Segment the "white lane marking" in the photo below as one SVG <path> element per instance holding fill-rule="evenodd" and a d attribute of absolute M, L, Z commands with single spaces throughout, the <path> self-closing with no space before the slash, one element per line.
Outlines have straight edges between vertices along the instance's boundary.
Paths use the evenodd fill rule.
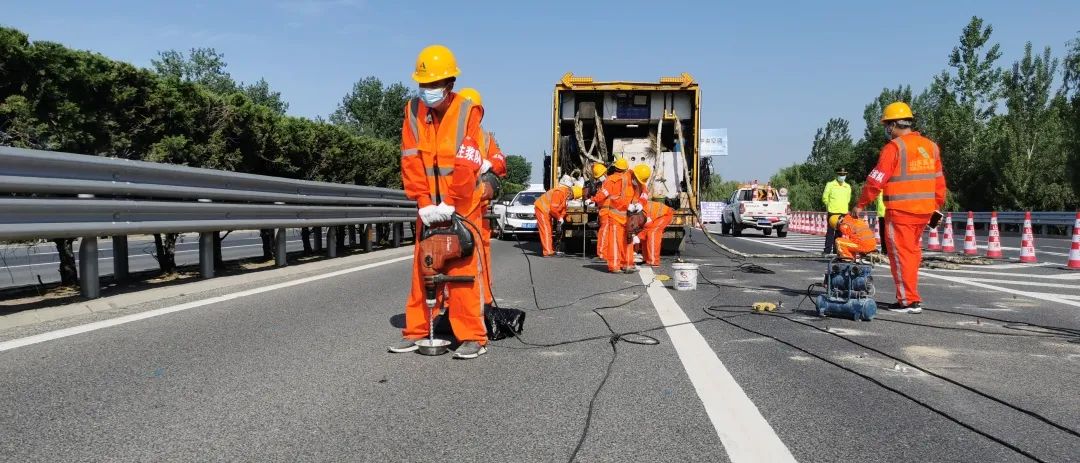
<path fill-rule="evenodd" d="M 767 245 L 786 249 L 791 250 L 803 252 L 813 252 L 806 249 L 804 249 L 782 245 L 766 241 L 762 241 L 744 237 L 739 237 L 739 239 Z"/>
<path fill-rule="evenodd" d="M 325 279 L 412 259 L 412 255 L 401 257 L 318 275 L 238 292 L 143 312 L 68 328 L 57 330 L 0 343 L 0 352 L 110 327 L 190 309 L 227 301 Z"/>
<path fill-rule="evenodd" d="M 1050 266 L 1059 265 L 1059 264 L 1047 262 L 1041 263 L 1017 263 L 999 264 L 995 264 L 980 266 L 980 268 L 989 269 L 1020 269 L 1036 267 L 1043 267 Z"/>
<path fill-rule="evenodd" d="M 666 331 L 718 435 L 729 458 L 733 463 L 756 462 L 796 462 L 792 454 L 744 391 L 738 384 L 697 329 L 661 282 L 654 280 L 654 272 L 647 267 L 638 271 L 642 282 L 649 285 L 648 293 L 662 323 L 667 326 Z"/>
<path fill-rule="evenodd" d="M 1045 251 L 1041 251 L 1036 248 L 1036 254 L 1044 254 L 1056 256 L 1061 256 L 1068 257 L 1068 253 L 1061 253 Z M 1000 249 L 1010 251 L 1020 251 L 1020 248 L 1003 246 Z M 977 248 L 982 249 L 987 249 L 987 245 L 978 245 Z"/>
<path fill-rule="evenodd" d="M 27 264 L 4 267 L 0 267 L 0 269 L 6 268 L 10 269 L 26 267 L 43 266 L 50 265 L 54 266 L 59 264 L 59 262 L 44 262 L 46 263 Z M 262 246 L 261 242 L 260 244 L 247 245 L 223 247 L 222 250 Z M 153 257 L 149 254 L 140 253 L 140 254 L 129 255 L 129 258 L 148 257 Z M 192 250 L 175 251 L 174 254 L 180 254 L 197 252 L 200 250 L 196 249 Z M 98 260 L 111 260 L 115 258 L 111 256 L 109 257 L 99 257 Z M 298 243 L 302 240 L 293 240 L 291 241 L 287 241 L 287 243 Z M 78 256 L 78 251 L 76 250 L 74 255 Z M 76 257 L 75 261 L 80 260 Z"/>
<path fill-rule="evenodd" d="M 998 277 L 1008 277 L 1029 279 L 1031 278 L 1069 281 L 1074 280 L 1080 280 L 1080 274 L 1074 273 L 1047 275 L 1013 272 L 999 272 L 979 270 L 968 270 L 964 269 L 956 270 L 948 269 L 950 270 L 934 270 L 950 275 L 956 273 L 979 275 L 984 275 Z"/>
<path fill-rule="evenodd" d="M 1080 290 L 1080 286 L 1073 284 L 1046 282 L 1015 280 L 1009 280 L 985 278 L 966 278 L 967 280 L 976 282 L 1014 285 L 1025 286 L 1037 286 L 1041 287 L 1065 289 Z"/>
<path fill-rule="evenodd" d="M 1080 307 L 1080 301 L 1073 301 L 1053 294 L 1023 291 L 974 281 L 966 278 L 960 277 L 947 276 L 923 271 L 919 274 L 926 277 L 939 279 L 997 291 L 1053 302 L 1059 303 L 1076 307 Z"/>

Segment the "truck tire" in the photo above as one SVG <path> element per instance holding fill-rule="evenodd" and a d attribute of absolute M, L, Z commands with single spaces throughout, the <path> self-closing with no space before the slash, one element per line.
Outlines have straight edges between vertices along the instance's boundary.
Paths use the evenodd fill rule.
<path fill-rule="evenodd" d="M 768 229 L 764 229 L 763 232 L 764 236 L 771 236 L 772 234 L 772 228 L 766 228 Z"/>
<path fill-rule="evenodd" d="M 788 232 L 786 228 L 782 228 L 784 229 L 778 229 L 777 232 L 777 237 L 780 238 L 785 238 L 788 234 Z"/>
<path fill-rule="evenodd" d="M 742 235 L 742 226 L 738 224 L 733 224 L 732 227 L 732 235 L 736 237 L 738 237 Z"/>
<path fill-rule="evenodd" d="M 732 227 L 727 221 L 722 219 L 721 228 L 721 234 L 724 235 L 728 235 L 732 232 Z"/>

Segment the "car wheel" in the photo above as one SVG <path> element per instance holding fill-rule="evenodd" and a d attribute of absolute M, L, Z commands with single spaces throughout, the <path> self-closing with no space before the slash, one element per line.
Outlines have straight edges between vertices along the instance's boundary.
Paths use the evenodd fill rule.
<path fill-rule="evenodd" d="M 722 219 L 721 228 L 721 234 L 724 235 L 729 235 L 731 232 L 732 227 L 727 221 Z"/>
<path fill-rule="evenodd" d="M 780 238 L 785 238 L 788 234 L 788 233 L 786 229 L 780 229 L 782 230 L 777 230 L 777 237 Z"/>
<path fill-rule="evenodd" d="M 763 232 L 764 236 L 771 236 L 773 230 L 770 228 L 766 228 L 768 229 L 764 229 Z"/>

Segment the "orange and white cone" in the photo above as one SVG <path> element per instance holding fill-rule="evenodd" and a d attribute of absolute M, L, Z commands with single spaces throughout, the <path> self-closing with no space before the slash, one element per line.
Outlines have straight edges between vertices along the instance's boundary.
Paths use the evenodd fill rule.
<path fill-rule="evenodd" d="M 874 230 L 876 235 L 880 236 L 881 231 L 880 224 L 882 217 L 878 216 L 875 219 L 874 226 Z"/>
<path fill-rule="evenodd" d="M 929 240 L 927 250 L 932 251 L 942 251 L 942 246 L 939 240 L 938 232 L 936 227 L 930 229 L 929 236 Z"/>
<path fill-rule="evenodd" d="M 949 212 L 946 216 L 942 251 L 950 253 L 955 251 L 955 246 L 953 232 L 952 214 Z"/>
<path fill-rule="evenodd" d="M 816 216 L 816 220 L 815 235 L 824 235 L 825 231 L 824 216 L 819 214 Z"/>
<path fill-rule="evenodd" d="M 1021 248 L 1019 261 L 1023 263 L 1036 263 L 1037 259 L 1035 253 L 1031 219 L 1031 212 L 1026 212 L 1023 228 Z"/>
<path fill-rule="evenodd" d="M 966 227 L 963 252 L 966 255 L 976 255 L 978 254 L 973 218 L 973 212 L 969 211 Z"/>
<path fill-rule="evenodd" d="M 987 251 L 987 258 L 995 259 L 999 259 L 1003 257 L 1000 239 L 1000 233 L 998 225 L 997 216 L 997 212 L 991 212 L 991 219 L 989 229 L 989 235 Z"/>
<path fill-rule="evenodd" d="M 1080 212 L 1078 212 L 1075 219 L 1074 225 L 1074 229 L 1071 248 L 1067 268 L 1070 269 L 1080 269 Z"/>

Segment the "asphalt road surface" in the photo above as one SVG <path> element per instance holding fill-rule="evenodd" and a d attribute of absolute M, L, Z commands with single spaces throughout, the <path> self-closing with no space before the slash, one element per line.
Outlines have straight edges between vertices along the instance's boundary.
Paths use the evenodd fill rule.
<path fill-rule="evenodd" d="M 702 267 L 696 291 L 671 291 L 655 275 L 671 275 L 669 258 L 660 269 L 628 275 L 608 275 L 601 264 L 579 257 L 539 258 L 536 242 L 494 242 L 495 291 L 501 305 L 528 311 L 523 337 L 492 342 L 488 354 L 470 361 L 385 352 L 385 346 L 398 339 L 411 262 L 409 249 L 380 251 L 348 269 L 238 292 L 225 290 L 214 299 L 180 305 L 141 306 L 135 319 L 74 318 L 39 327 L 0 330 L 0 461 L 519 461 L 952 462 L 1078 461 L 1080 444 L 1080 276 L 1053 265 L 1023 266 L 1013 263 L 923 272 L 922 289 L 929 310 L 917 316 L 881 311 L 873 322 L 818 318 L 804 295 L 807 286 L 820 279 L 826 262 L 815 259 L 731 259 L 695 232 L 681 257 Z M 793 235 L 783 239 L 717 237 L 723 243 L 745 252 L 803 252 L 775 246 L 810 238 Z M 892 282 L 886 269 L 875 270 L 879 302 L 892 302 Z M 776 314 L 753 314 L 749 308 L 757 300 L 783 303 Z"/>

